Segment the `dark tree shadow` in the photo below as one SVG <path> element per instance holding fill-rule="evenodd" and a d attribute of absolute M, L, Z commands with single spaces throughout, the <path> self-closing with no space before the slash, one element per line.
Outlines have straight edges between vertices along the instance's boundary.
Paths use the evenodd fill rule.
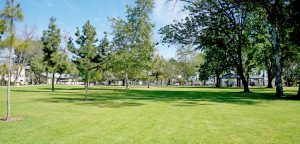
<path fill-rule="evenodd" d="M 180 88 L 176 91 L 171 91 L 167 89 L 153 90 L 154 89 L 144 90 L 133 90 L 127 91 L 123 89 L 110 87 L 91 87 L 87 102 L 84 99 L 84 95 L 83 88 L 79 87 L 65 88 L 56 88 L 56 92 L 51 93 L 48 88 L 41 87 L 43 88 L 37 88 L 37 90 L 13 90 L 16 92 L 49 92 L 51 97 L 42 97 L 36 100 L 41 102 L 62 103 L 72 103 L 78 105 L 89 105 L 96 106 L 100 108 L 112 108 L 129 107 L 142 106 L 148 104 L 148 102 L 160 102 L 171 103 L 172 106 L 179 106 L 183 107 L 192 106 L 198 106 L 211 105 L 215 104 L 210 102 L 213 102 L 235 104 L 244 105 L 254 105 L 259 103 L 262 101 L 268 101 L 281 99 L 282 100 L 290 100 L 290 97 L 280 98 L 274 96 L 273 92 L 266 91 L 262 88 L 260 93 L 245 93 L 237 92 L 215 91 L 211 90 L 207 91 L 201 91 L 200 87 L 198 92 L 194 89 L 190 91 L 180 91 Z"/>

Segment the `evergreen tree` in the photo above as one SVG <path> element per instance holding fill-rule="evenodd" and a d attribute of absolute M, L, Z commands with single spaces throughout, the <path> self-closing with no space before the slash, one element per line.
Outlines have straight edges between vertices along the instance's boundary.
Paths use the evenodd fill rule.
<path fill-rule="evenodd" d="M 94 61 L 98 63 L 98 65 L 97 70 L 103 72 L 107 70 L 108 68 L 109 70 L 108 60 L 109 62 L 110 57 L 109 57 L 111 52 L 110 51 L 110 43 L 107 37 L 107 33 L 105 31 L 104 36 L 100 41 L 100 45 L 97 48 L 97 55 Z"/>
<path fill-rule="evenodd" d="M 97 68 L 99 68 L 99 63 L 98 63 L 101 58 L 99 51 L 96 44 L 98 40 L 97 41 L 96 34 L 96 30 L 94 26 L 93 27 L 89 20 L 84 25 L 82 29 L 82 33 L 78 28 L 75 34 L 76 38 L 77 36 L 76 43 L 79 47 L 77 49 L 73 43 L 71 37 L 68 46 L 69 50 L 74 54 L 74 58 L 73 58 L 78 70 L 79 70 L 80 75 L 85 83 L 85 100 L 87 100 L 88 90 L 89 84 L 92 79 L 94 79 L 97 74 Z"/>
<path fill-rule="evenodd" d="M 58 50 L 61 42 L 61 37 L 60 30 L 55 23 L 56 22 L 56 18 L 52 17 L 50 18 L 50 22 L 48 26 L 48 30 L 43 31 L 43 34 L 42 39 L 44 56 L 43 60 L 46 64 L 46 76 L 48 79 L 48 72 L 52 72 L 52 92 L 56 90 L 54 88 L 55 78 L 55 74 L 57 70 L 57 67 L 59 63 L 60 57 L 58 54 Z"/>

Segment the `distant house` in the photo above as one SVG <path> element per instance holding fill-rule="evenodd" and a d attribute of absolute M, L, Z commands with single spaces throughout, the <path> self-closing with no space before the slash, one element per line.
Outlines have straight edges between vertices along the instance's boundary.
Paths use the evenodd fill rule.
<path fill-rule="evenodd" d="M 70 75 L 64 74 L 61 75 L 56 73 L 54 76 L 55 84 L 61 84 L 72 85 L 83 84 L 83 83 L 78 81 L 78 78 L 74 78 L 74 77 Z M 30 72 L 30 68 L 31 67 L 27 66 L 23 68 L 22 68 L 19 75 L 17 80 L 16 83 L 17 86 L 22 85 L 28 85 L 32 83 L 32 75 Z M 41 81 L 44 81 L 44 84 L 51 84 L 52 80 L 52 73 L 48 73 L 48 76 L 46 76 L 46 73 L 42 73 L 41 76 Z M 8 75 L 6 75 L 3 77 L 0 76 L 0 85 L 6 85 L 8 81 Z M 12 71 L 11 78 L 11 84 L 13 84 L 16 78 L 16 75 L 17 71 Z"/>
<path fill-rule="evenodd" d="M 230 73 L 223 75 L 221 81 L 221 85 L 224 86 L 228 86 L 226 87 L 230 86 L 230 87 L 234 86 L 238 86 L 238 85 L 242 86 L 241 79 L 240 81 L 240 76 L 236 74 Z M 255 75 L 251 75 L 249 78 L 249 85 L 252 86 L 265 86 L 268 82 L 267 74 L 263 72 L 259 73 L 261 74 L 257 73 Z"/>
<path fill-rule="evenodd" d="M 55 73 L 54 76 L 54 80 L 55 84 L 62 84 L 71 85 L 75 85 L 79 84 L 79 85 L 83 84 L 83 82 L 79 82 L 78 79 L 77 79 L 72 76 L 68 74 L 61 74 Z M 41 76 L 41 80 L 45 82 L 45 84 L 50 84 L 52 83 L 52 79 L 53 75 L 52 73 L 48 73 L 48 76 L 46 73 L 42 73 Z"/>
<path fill-rule="evenodd" d="M 263 84 L 267 84 L 267 80 L 265 80 L 263 76 L 257 75 L 253 76 L 252 75 L 249 79 L 249 82 L 250 86 L 263 86 Z"/>
<path fill-rule="evenodd" d="M 29 78 L 27 74 L 28 70 L 28 67 L 23 67 L 20 72 L 18 78 L 17 77 L 16 79 L 17 72 L 16 70 L 12 71 L 11 74 L 11 84 L 12 82 L 13 84 L 17 78 L 16 84 L 17 85 L 28 85 L 29 80 L 30 82 L 30 76 Z M 3 77 L 0 76 L 1 81 L 4 81 L 5 86 L 6 85 L 8 81 L 8 75 L 6 75 Z"/>

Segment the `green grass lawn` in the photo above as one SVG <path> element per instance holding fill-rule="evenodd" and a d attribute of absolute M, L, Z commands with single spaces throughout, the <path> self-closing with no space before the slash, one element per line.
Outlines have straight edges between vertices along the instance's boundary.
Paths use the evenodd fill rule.
<path fill-rule="evenodd" d="M 57 86 L 57 91 L 53 93 L 50 90 L 50 86 L 34 86 L 32 87 L 17 87 L 12 89 L 12 116 L 23 116 L 23 120 L 11 122 L 6 122 L 0 121 L 0 144 L 19 143 L 26 143 L 30 144 L 43 143 L 68 143 L 72 144 L 79 143 L 87 144 L 94 143 L 131 143 L 151 143 L 155 144 L 166 143 L 176 143 L 180 144 L 189 143 L 259 143 L 300 143 L 300 101 L 295 100 L 279 99 L 273 97 L 275 89 L 251 89 L 255 93 L 249 94 L 243 94 L 241 89 L 192 88 L 185 87 L 155 88 L 133 88 L 128 92 L 124 91 L 122 87 L 92 87 L 90 92 L 88 101 L 83 101 L 84 96 L 83 86 L 76 86 L 68 87 L 64 86 Z M 4 117 L 6 105 L 5 102 L 6 98 L 4 86 L 0 90 L 0 114 Z M 297 89 L 295 88 L 285 88 L 287 95 L 296 95 Z"/>

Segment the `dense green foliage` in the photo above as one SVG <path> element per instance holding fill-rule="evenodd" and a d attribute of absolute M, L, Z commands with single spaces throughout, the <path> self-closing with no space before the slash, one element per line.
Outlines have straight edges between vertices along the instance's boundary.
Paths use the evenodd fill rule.
<path fill-rule="evenodd" d="M 191 81 L 191 85 L 193 85 L 193 82 L 196 76 L 197 75 L 195 71 L 196 71 L 197 66 L 201 64 L 201 61 L 199 56 L 196 52 L 192 47 L 186 46 L 188 47 L 182 47 L 177 49 L 176 55 L 177 57 L 180 74 L 182 75 L 183 79 L 187 81 Z"/>
<path fill-rule="evenodd" d="M 125 75 L 125 79 L 126 89 L 128 89 L 128 76 L 133 79 L 135 75 L 146 69 L 149 72 L 149 67 L 154 51 L 154 44 L 152 40 L 152 31 L 153 25 L 150 21 L 150 15 L 152 11 L 154 4 L 153 0 L 137 0 L 134 7 L 127 7 L 127 15 L 125 20 L 118 18 L 111 18 L 113 33 L 112 31 L 113 37 L 113 47 L 112 51 L 114 55 L 112 59 L 112 64 L 115 70 L 122 73 L 121 75 Z"/>
<path fill-rule="evenodd" d="M 246 25 L 254 19 L 247 19 L 251 15 L 248 11 L 254 7 L 249 4 L 241 2 L 237 2 L 219 1 L 218 2 L 207 0 L 194 2 L 186 7 L 190 14 L 184 21 L 169 25 L 161 29 L 161 33 L 165 35 L 164 42 L 184 44 L 185 45 L 193 45 L 199 49 L 211 51 L 218 50 L 217 52 L 221 54 L 225 54 L 226 59 L 222 59 L 224 63 L 230 63 L 231 66 L 234 67 L 236 72 L 240 77 L 243 83 L 244 88 L 244 92 L 249 92 L 248 83 L 246 80 L 245 71 L 246 73 L 246 66 L 247 61 L 251 61 L 251 58 L 246 53 L 250 47 L 248 47 L 249 43 L 249 35 L 245 34 L 249 31 L 250 27 Z"/>
<path fill-rule="evenodd" d="M 87 21 L 84 25 L 81 32 L 80 32 L 79 28 L 75 34 L 76 38 L 77 36 L 76 43 L 79 47 L 80 48 L 76 48 L 73 43 L 71 38 L 68 45 L 69 50 L 74 54 L 74 62 L 76 65 L 80 73 L 80 75 L 85 83 L 85 89 L 86 91 L 85 100 L 87 100 L 87 96 L 88 88 L 90 80 L 94 78 L 96 75 L 98 71 L 97 72 L 97 67 L 99 66 L 98 62 L 102 57 L 102 51 L 97 50 L 96 42 L 98 41 L 96 37 L 96 32 L 95 27 L 89 22 L 91 21 Z"/>
<path fill-rule="evenodd" d="M 0 41 L 2 38 L 2 36 L 6 29 L 6 27 L 5 20 L 2 20 L 1 18 L 0 23 Z M 0 44 L 0 50 L 1 48 L 1 42 Z"/>
<path fill-rule="evenodd" d="M 269 83 L 267 87 L 272 87 L 272 81 L 275 76 L 276 96 L 283 96 L 282 77 L 284 77 L 287 85 L 292 85 L 296 78 L 295 74 L 299 68 L 299 46 L 295 45 L 295 41 L 291 40 L 290 36 L 297 32 L 297 27 L 295 15 L 292 11 L 296 12 L 295 7 L 296 2 L 292 0 L 286 2 L 282 0 L 268 1 L 269 0 L 247 1 L 243 1 L 221 0 L 220 1 L 206 0 L 197 1 L 191 0 L 181 0 L 187 3 L 185 9 L 189 15 L 183 20 L 163 27 L 160 31 L 163 36 L 163 42 L 167 43 L 185 45 L 192 45 L 198 49 L 202 50 L 207 55 L 205 64 L 200 67 L 200 79 L 206 79 L 215 73 L 211 71 L 218 71 L 217 77 L 225 71 L 233 71 L 240 76 L 244 88 L 244 92 L 250 92 L 248 85 L 250 74 L 254 69 L 259 70 L 267 70 Z"/>
<path fill-rule="evenodd" d="M 30 65 L 30 68 L 34 76 L 32 83 L 36 84 L 40 84 L 42 83 L 41 78 L 41 74 L 45 71 L 46 67 L 44 63 L 43 62 L 43 57 L 42 53 L 40 54 L 39 54 L 31 58 L 29 65 Z"/>
<path fill-rule="evenodd" d="M 205 61 L 200 65 L 199 70 L 199 79 L 204 81 L 208 80 L 211 76 L 215 76 L 216 78 L 216 87 L 220 87 L 221 83 L 220 80 L 223 73 L 230 70 L 231 68 L 231 66 L 228 62 L 227 64 L 228 58 L 227 53 L 219 52 L 217 47 L 211 47 L 210 49 L 206 49 L 205 51 L 205 55 L 204 57 Z"/>
<path fill-rule="evenodd" d="M 61 41 L 61 37 L 60 30 L 56 24 L 55 25 L 56 20 L 54 17 L 50 17 L 50 22 L 48 26 L 48 30 L 43 31 L 43 35 L 41 39 L 43 45 L 43 49 L 42 49 L 44 53 L 43 61 L 46 63 L 46 74 L 48 78 L 48 72 L 52 72 L 52 91 L 55 91 L 54 87 L 55 79 L 54 77 L 56 72 L 57 72 L 57 66 L 59 65 L 60 61 L 60 54 L 59 56 L 58 51 Z"/>

